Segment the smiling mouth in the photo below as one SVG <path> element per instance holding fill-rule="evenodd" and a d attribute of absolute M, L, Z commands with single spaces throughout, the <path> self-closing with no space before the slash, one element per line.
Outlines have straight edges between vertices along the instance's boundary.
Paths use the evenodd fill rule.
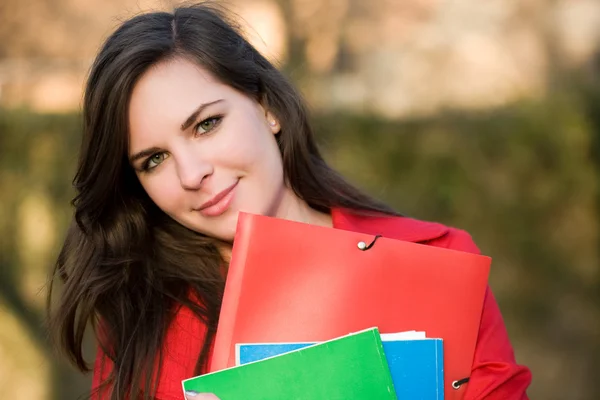
<path fill-rule="evenodd" d="M 233 199 L 234 191 L 239 181 L 238 179 L 234 184 L 222 191 L 215 195 L 214 197 L 203 204 L 197 209 L 202 215 L 211 217 L 220 215 L 224 213 L 229 207 Z"/>

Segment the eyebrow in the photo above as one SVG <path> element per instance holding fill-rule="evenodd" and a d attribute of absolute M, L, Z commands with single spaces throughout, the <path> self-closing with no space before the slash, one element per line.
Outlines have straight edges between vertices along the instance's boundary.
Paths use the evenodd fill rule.
<path fill-rule="evenodd" d="M 188 129 L 197 119 L 199 115 L 203 111 L 208 107 L 213 105 L 224 101 L 223 99 L 219 99 L 211 102 L 202 104 L 193 112 L 189 116 L 181 125 L 181 130 L 184 131 Z M 129 162 L 132 164 L 141 159 L 152 155 L 162 150 L 156 147 L 151 148 L 145 149 L 129 157 Z"/>
<path fill-rule="evenodd" d="M 222 98 L 218 100 L 207 103 L 202 104 L 184 121 L 181 125 L 181 130 L 184 131 L 188 129 L 197 119 L 199 114 L 205 109 L 210 106 L 224 101 Z"/>

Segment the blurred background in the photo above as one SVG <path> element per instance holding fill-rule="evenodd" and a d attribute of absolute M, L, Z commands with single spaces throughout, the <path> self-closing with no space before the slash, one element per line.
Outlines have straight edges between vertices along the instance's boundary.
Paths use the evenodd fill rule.
<path fill-rule="evenodd" d="M 600 0 L 239 0 L 226 3 L 242 20 L 251 41 L 297 83 L 310 103 L 319 140 L 329 161 L 360 187 L 385 200 L 410 217 L 443 222 L 469 231 L 484 253 L 493 257 L 491 284 L 499 302 L 519 361 L 531 367 L 534 378 L 529 393 L 533 399 L 600 399 L 600 335 Z M 46 282 L 71 215 L 72 181 L 80 137 L 80 107 L 84 80 L 99 45 L 121 21 L 144 10 L 169 10 L 179 2 L 136 0 L 0 0 L 0 399 L 75 399 L 87 392 L 90 382 L 55 355 L 43 329 Z"/>

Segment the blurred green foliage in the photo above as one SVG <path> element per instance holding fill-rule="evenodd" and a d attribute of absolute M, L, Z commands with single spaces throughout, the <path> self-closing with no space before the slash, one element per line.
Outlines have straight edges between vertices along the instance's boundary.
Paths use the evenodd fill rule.
<path fill-rule="evenodd" d="M 563 91 L 540 100 L 525 102 L 490 111 L 466 113 L 445 113 L 429 118 L 395 121 L 374 117 L 343 114 L 314 116 L 317 135 L 329 161 L 352 181 L 374 195 L 387 201 L 408 216 L 445 223 L 470 231 L 483 253 L 494 257 L 491 284 L 502 309 L 519 360 L 532 368 L 535 379 L 530 391 L 531 398 L 556 399 L 600 399 L 600 388 L 596 377 L 600 364 L 600 279 L 599 261 L 600 171 L 600 91 L 587 87 L 581 90 Z M 0 300 L 19 318 L 33 340 L 45 353 L 53 374 L 53 398 L 70 400 L 85 392 L 90 382 L 60 363 L 47 343 L 43 329 L 42 293 L 31 299 L 22 283 L 30 268 L 50 269 L 70 217 L 71 181 L 76 163 L 81 124 L 79 115 L 39 115 L 23 110 L 0 110 L 0 180 L 2 207 L 0 214 Z M 25 262 L 19 214 L 24 201 L 33 192 L 49 201 L 54 233 L 51 249 L 43 252 L 35 262 Z"/>

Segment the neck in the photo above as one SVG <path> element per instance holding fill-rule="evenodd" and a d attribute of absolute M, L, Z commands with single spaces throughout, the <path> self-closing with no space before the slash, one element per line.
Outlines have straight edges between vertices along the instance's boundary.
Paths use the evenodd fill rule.
<path fill-rule="evenodd" d="M 283 193 L 278 209 L 273 214 L 275 217 L 298 222 L 322 226 L 329 227 L 333 226 L 331 215 L 328 213 L 322 213 L 312 208 L 303 200 L 296 196 L 292 189 L 286 188 Z"/>

